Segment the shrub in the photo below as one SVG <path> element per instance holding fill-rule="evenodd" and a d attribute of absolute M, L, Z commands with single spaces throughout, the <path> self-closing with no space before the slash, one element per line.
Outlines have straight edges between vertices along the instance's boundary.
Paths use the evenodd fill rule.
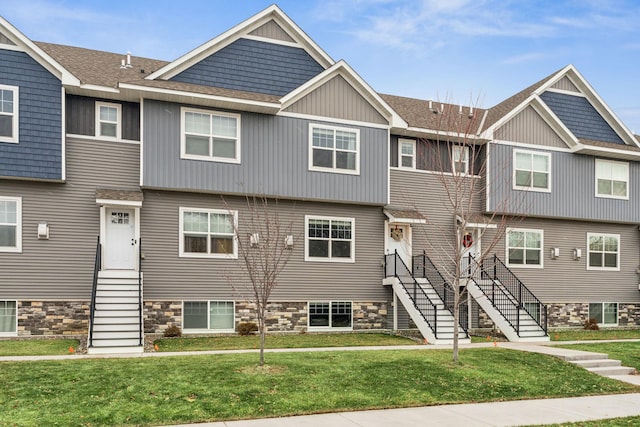
<path fill-rule="evenodd" d="M 258 331 L 258 327 L 255 323 L 251 322 L 248 322 L 244 323 L 239 323 L 237 327 L 237 331 L 239 335 L 243 336 L 250 335 L 257 331 Z"/>
<path fill-rule="evenodd" d="M 584 324 L 584 329 L 587 330 L 599 330 L 599 328 L 597 320 L 594 318 L 589 318 Z"/>
<path fill-rule="evenodd" d="M 172 325 L 165 330 L 163 336 L 166 337 L 181 337 L 182 335 L 181 329 L 177 326 L 176 325 Z"/>

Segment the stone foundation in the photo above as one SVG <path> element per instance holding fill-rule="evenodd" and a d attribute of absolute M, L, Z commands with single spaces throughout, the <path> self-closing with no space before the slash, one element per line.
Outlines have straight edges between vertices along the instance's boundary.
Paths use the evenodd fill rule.
<path fill-rule="evenodd" d="M 151 333 L 162 334 L 169 327 L 175 325 L 182 328 L 182 301 L 162 301 L 160 302 L 144 301 L 143 313 L 144 321 L 144 333 Z"/>
<path fill-rule="evenodd" d="M 87 335 L 90 315 L 89 302 L 43 301 L 18 301 L 18 336 L 39 336 L 62 335 Z"/>
<path fill-rule="evenodd" d="M 589 303 L 568 303 L 564 304 L 548 304 L 548 323 L 550 328 L 577 327 L 583 327 L 589 316 Z M 640 326 L 640 303 L 632 304 L 618 303 L 618 327 L 636 327 Z"/>

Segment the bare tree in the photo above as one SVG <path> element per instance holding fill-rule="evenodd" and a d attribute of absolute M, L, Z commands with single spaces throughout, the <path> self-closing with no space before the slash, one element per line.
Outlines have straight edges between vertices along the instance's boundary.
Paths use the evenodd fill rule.
<path fill-rule="evenodd" d="M 490 214 L 485 212 L 484 202 L 488 193 L 492 193 L 493 185 L 503 185 L 492 181 L 488 168 L 490 153 L 485 141 L 478 137 L 481 116 L 477 108 L 456 106 L 443 103 L 432 103 L 430 110 L 426 114 L 432 115 L 431 122 L 435 131 L 433 137 L 420 139 L 417 143 L 422 146 L 423 165 L 434 173 L 425 175 L 426 179 L 437 179 L 441 205 L 432 207 L 437 212 L 434 216 L 423 206 L 414 206 L 427 220 L 425 231 L 428 250 L 440 273 L 451 287 L 453 301 L 450 306 L 454 319 L 453 344 L 453 361 L 459 361 L 460 311 L 468 306 L 468 286 L 473 278 L 478 278 L 481 273 L 480 269 L 486 259 L 493 255 L 496 245 L 504 239 L 507 226 L 513 218 L 494 212 L 509 212 L 508 206 L 514 200 L 500 200 Z"/>
<path fill-rule="evenodd" d="M 268 313 L 268 306 L 272 294 L 278 285 L 278 278 L 290 259 L 292 252 L 294 236 L 293 231 L 292 215 L 287 215 L 286 221 L 281 216 L 278 200 L 255 196 L 246 196 L 246 202 L 247 210 L 242 212 L 241 224 L 233 224 L 234 231 L 237 238 L 238 255 L 242 272 L 242 276 L 229 275 L 228 279 L 236 291 L 244 298 L 255 305 L 260 341 L 260 366 L 264 365 L 265 361 L 264 354 L 266 330 L 266 320 Z M 227 210 L 232 211 L 228 204 L 224 201 Z"/>

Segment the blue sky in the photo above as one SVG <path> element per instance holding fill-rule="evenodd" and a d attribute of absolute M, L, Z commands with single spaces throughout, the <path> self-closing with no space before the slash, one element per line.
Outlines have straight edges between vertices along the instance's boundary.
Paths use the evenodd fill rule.
<path fill-rule="evenodd" d="M 539 0 L 281 0 L 276 4 L 335 60 L 344 59 L 378 92 L 425 99 L 433 99 L 489 107 L 570 63 L 574 64 L 621 120 L 633 131 L 640 134 L 640 3 L 636 0 Z M 0 14 L 31 39 L 122 53 L 130 51 L 135 55 L 167 60 L 175 59 L 270 5 L 274 1 L 252 0 L 156 0 L 152 1 L 118 0 L 1 0 Z"/>

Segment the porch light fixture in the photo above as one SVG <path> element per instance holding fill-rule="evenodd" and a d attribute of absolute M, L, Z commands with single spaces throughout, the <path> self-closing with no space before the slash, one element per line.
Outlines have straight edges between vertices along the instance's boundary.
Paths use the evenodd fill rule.
<path fill-rule="evenodd" d="M 49 238 L 49 226 L 47 222 L 41 222 L 38 224 L 37 231 L 37 236 L 39 240 L 48 240 Z"/>
<path fill-rule="evenodd" d="M 284 241 L 285 247 L 288 249 L 292 249 L 293 247 L 293 235 L 286 235 Z"/>
<path fill-rule="evenodd" d="M 581 258 L 582 254 L 581 249 L 579 248 L 574 248 L 573 251 L 573 258 L 574 260 L 578 260 Z"/>
<path fill-rule="evenodd" d="M 560 250 L 558 247 L 554 247 L 552 248 L 551 249 L 551 259 L 557 259 L 560 255 Z"/>
<path fill-rule="evenodd" d="M 254 233 L 250 235 L 250 243 L 251 247 L 257 247 L 259 243 L 259 235 L 258 233 Z"/>

